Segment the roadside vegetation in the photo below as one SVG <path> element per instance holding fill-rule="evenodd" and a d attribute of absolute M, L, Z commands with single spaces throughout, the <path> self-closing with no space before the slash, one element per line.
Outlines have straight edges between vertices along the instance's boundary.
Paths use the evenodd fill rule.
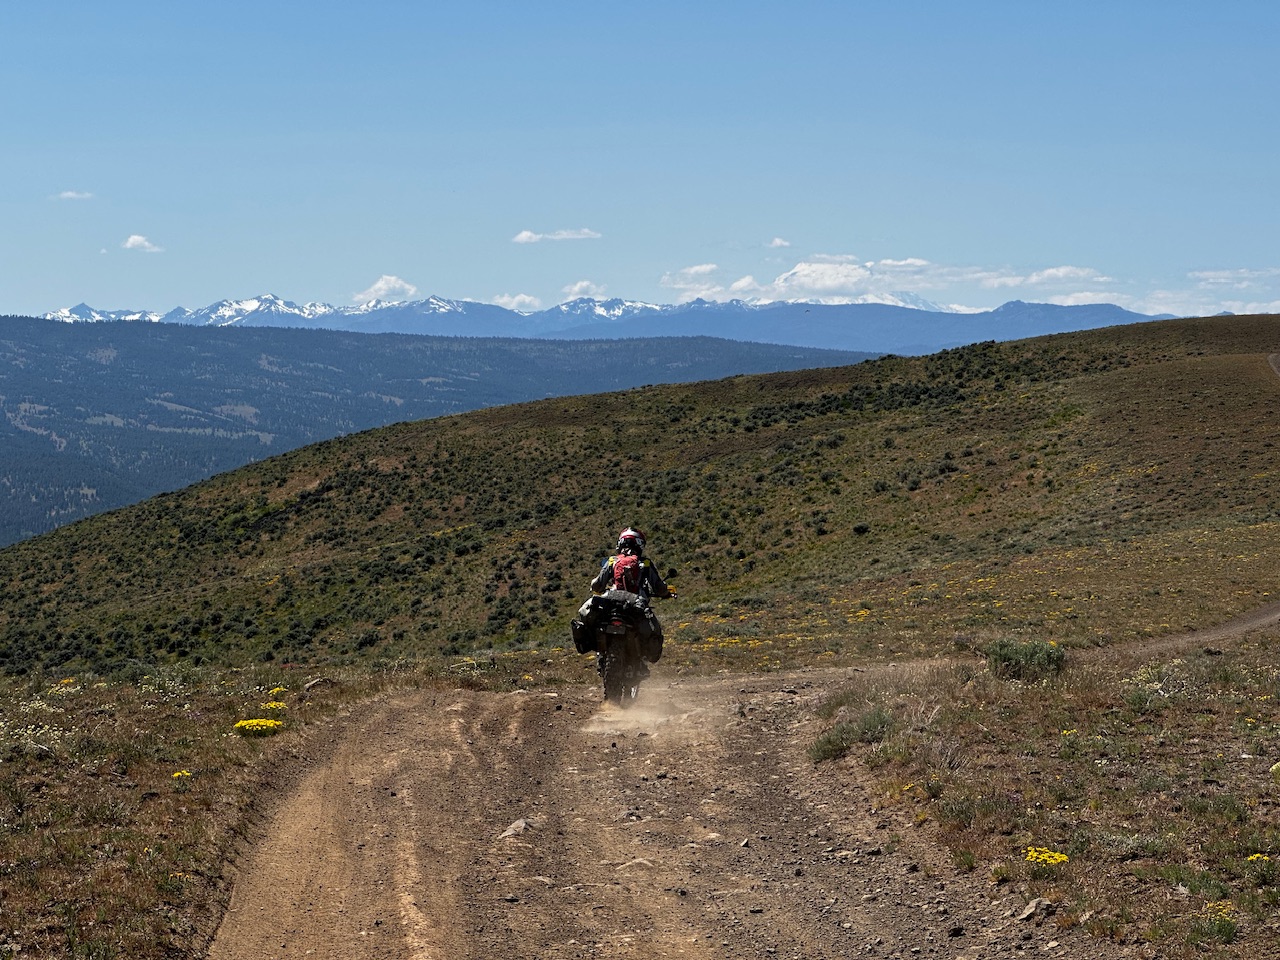
<path fill-rule="evenodd" d="M 0 957 L 186 957 L 212 934 L 229 894 L 227 865 L 253 838 L 258 817 L 289 782 L 302 742 L 335 715 L 387 690 L 441 683 L 429 670 L 333 671 L 309 680 L 274 669 L 215 670 L 179 666 L 132 679 L 79 676 L 0 679 Z"/>
<path fill-rule="evenodd" d="M 873 785 L 874 802 L 904 830 L 925 830 L 946 848 L 953 865 L 997 888 L 1007 886 L 1053 902 L 1059 927 L 1081 926 L 1098 936 L 1152 948 L 1158 956 L 1266 956 L 1276 941 L 1276 917 L 1280 902 L 1280 827 L 1274 814 L 1280 793 L 1268 770 L 1280 757 L 1278 630 L 1274 627 L 1216 646 L 1180 644 L 1083 652 L 1058 668 L 1016 677 L 998 667 L 1004 655 L 968 656 L 868 674 L 819 707 L 831 725 L 810 750 L 814 760 L 856 765 Z"/>
<path fill-rule="evenodd" d="M 1274 755 L 1275 628 L 1211 650 L 1164 650 L 1159 640 L 1280 600 L 1280 507 L 1275 500 L 1280 380 L 1266 361 L 1280 343 L 1278 319 L 1238 317 L 1147 324 L 818 370 L 544 401 L 385 428 L 305 448 L 0 551 L 0 757 L 0 956 L 157 957 L 183 954 L 202 941 L 226 887 L 224 865 L 303 742 L 339 712 L 394 686 L 461 683 L 498 689 L 592 682 L 591 669 L 569 651 L 566 624 L 621 525 L 640 524 L 660 565 L 679 567 L 680 598 L 661 607 L 669 644 L 661 669 L 686 673 L 830 666 L 868 670 L 822 710 L 811 757 L 832 778 L 869 773 L 904 829 L 934 830 L 956 868 L 1057 902 L 1056 921 L 1169 952 L 1255 944 L 1275 905 Z"/>

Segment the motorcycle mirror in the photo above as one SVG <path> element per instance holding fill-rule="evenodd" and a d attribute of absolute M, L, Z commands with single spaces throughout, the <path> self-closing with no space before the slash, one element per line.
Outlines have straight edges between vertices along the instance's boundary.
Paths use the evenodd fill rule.
<path fill-rule="evenodd" d="M 676 578 L 678 575 L 678 570 L 672 566 L 667 573 L 664 578 L 666 580 L 670 580 Z"/>

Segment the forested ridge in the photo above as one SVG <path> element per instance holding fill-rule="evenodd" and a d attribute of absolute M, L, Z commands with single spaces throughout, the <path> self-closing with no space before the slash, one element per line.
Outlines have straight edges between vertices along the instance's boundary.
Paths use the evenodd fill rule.
<path fill-rule="evenodd" d="M 550 396 L 603 392 L 647 384 L 714 379 L 730 375 L 843 364 L 866 358 L 866 354 L 696 338 L 574 342 L 381 334 L 265 328 L 215 328 L 149 323 L 70 324 L 9 315 L 0 324 L 0 546 L 73 520 L 131 503 L 306 444 L 383 425 Z"/>

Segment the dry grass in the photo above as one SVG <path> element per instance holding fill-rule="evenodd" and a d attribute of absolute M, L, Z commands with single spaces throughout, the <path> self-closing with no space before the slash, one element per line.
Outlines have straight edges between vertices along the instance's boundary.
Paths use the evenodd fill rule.
<path fill-rule="evenodd" d="M 950 851 L 956 867 L 1058 902 L 1060 923 L 1085 926 L 1101 937 L 1152 946 L 1152 956 L 1193 956 L 1234 943 L 1232 955 L 1263 956 L 1277 936 L 1276 910 L 1280 903 L 1280 789 L 1268 773 L 1277 758 L 1280 630 L 1271 629 L 1216 648 L 1165 648 L 1158 656 L 1122 650 L 1075 652 L 1058 678 L 1032 683 L 1000 679 L 977 657 L 911 674 L 893 670 L 873 671 L 853 683 L 821 711 L 839 720 L 875 705 L 892 717 L 894 733 L 875 743 L 851 741 L 845 753 L 878 784 L 879 803 L 908 823 L 930 830 Z"/>
<path fill-rule="evenodd" d="M 310 697 L 301 690 L 306 677 L 269 669 L 222 672 L 187 670 L 145 676 L 130 682 L 71 676 L 43 683 L 5 681 L 0 718 L 0 957 L 167 957 L 197 953 L 219 917 L 227 892 L 225 867 L 257 816 L 271 804 L 301 738 L 340 708 L 394 685 L 436 682 L 421 670 L 378 674 L 335 672 Z M 255 718 L 284 720 L 275 736 L 238 736 L 236 722 Z"/>

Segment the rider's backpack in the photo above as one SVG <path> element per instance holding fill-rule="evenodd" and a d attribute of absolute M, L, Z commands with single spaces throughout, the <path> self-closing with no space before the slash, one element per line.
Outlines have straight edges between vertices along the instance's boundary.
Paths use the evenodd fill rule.
<path fill-rule="evenodd" d="M 642 567 L 639 558 L 629 555 L 619 555 L 614 559 L 613 568 L 613 580 L 614 588 L 632 593 L 639 593 L 642 580 Z"/>

